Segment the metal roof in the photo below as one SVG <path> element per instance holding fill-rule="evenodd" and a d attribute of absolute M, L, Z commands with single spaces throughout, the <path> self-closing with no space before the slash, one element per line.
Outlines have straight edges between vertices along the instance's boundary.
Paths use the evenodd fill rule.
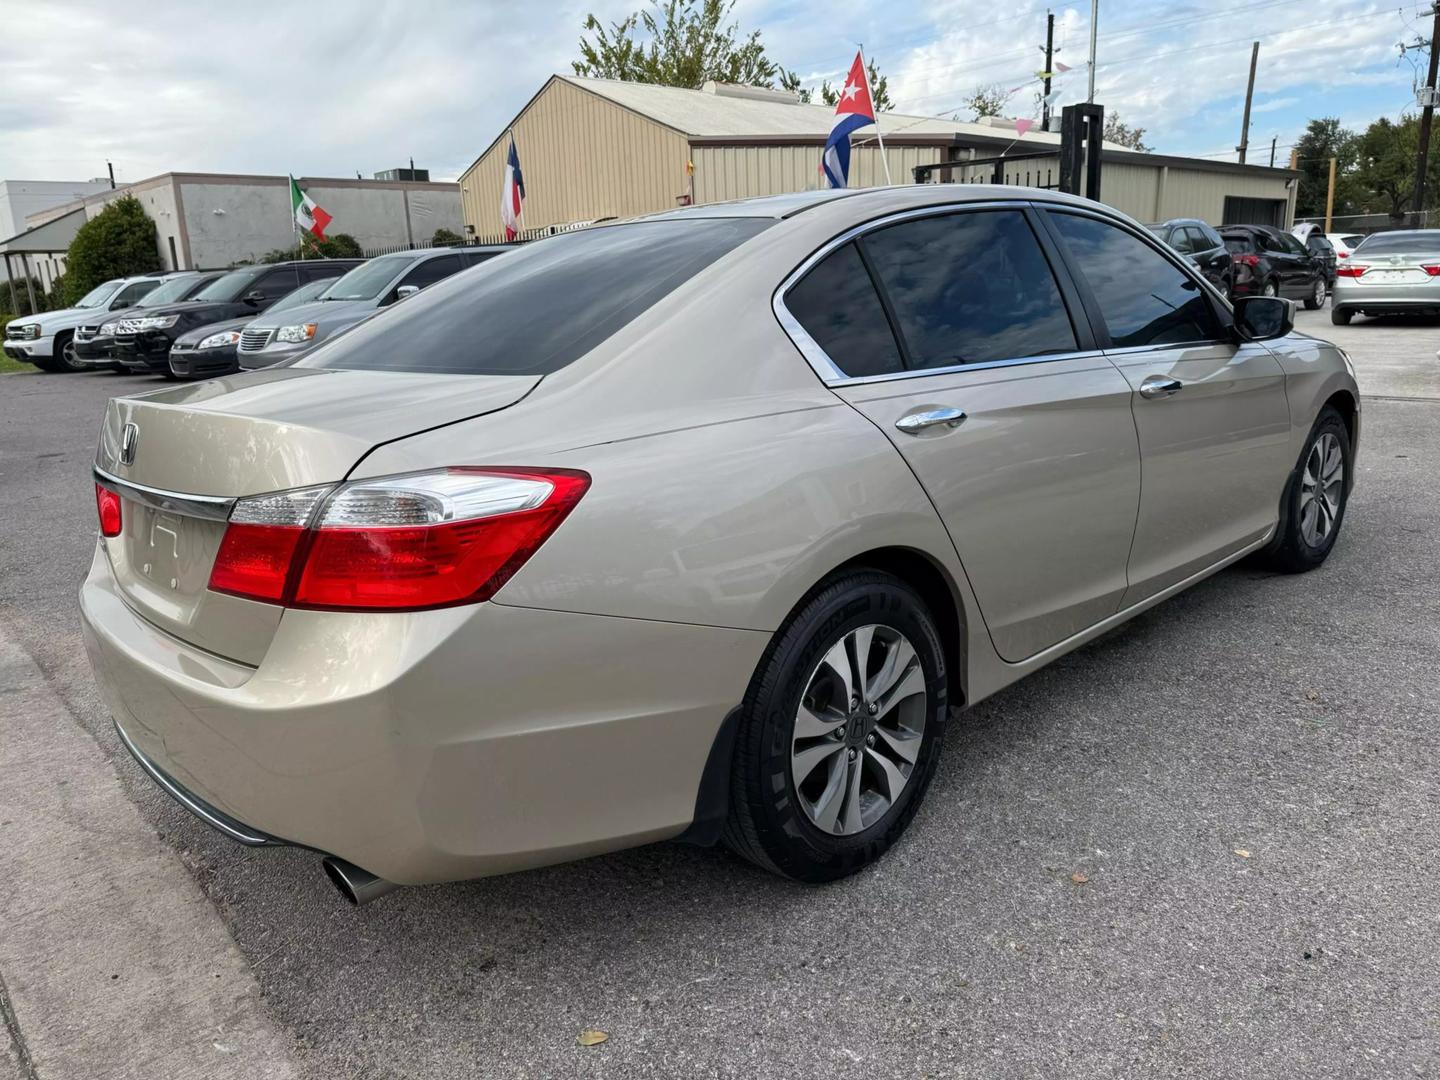
<path fill-rule="evenodd" d="M 728 137 L 740 139 L 783 136 L 826 137 L 834 123 L 833 105 L 792 103 L 777 93 L 764 98 L 747 95 L 744 88 L 719 87 L 697 90 L 654 84 L 559 75 L 561 79 L 693 138 Z M 968 136 L 991 141 L 1001 137 L 1016 138 L 1019 143 L 1034 148 L 1060 145 L 1060 134 L 1034 131 L 1018 136 L 1004 128 L 949 119 L 886 112 L 879 115 L 881 135 L 935 136 L 938 143 Z M 858 141 L 874 135 L 868 127 L 857 134 Z"/>

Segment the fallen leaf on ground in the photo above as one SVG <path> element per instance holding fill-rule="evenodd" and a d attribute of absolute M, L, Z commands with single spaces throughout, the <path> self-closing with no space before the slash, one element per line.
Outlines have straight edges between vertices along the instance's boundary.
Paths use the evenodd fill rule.
<path fill-rule="evenodd" d="M 1087 875 L 1084 872 L 1078 871 L 1071 875 L 1071 881 L 1078 885 L 1088 883 L 1089 880 Z"/>
<path fill-rule="evenodd" d="M 1242 858 L 1246 858 L 1247 859 L 1251 857 L 1251 852 L 1246 849 L 1235 849 L 1234 854 Z"/>
<path fill-rule="evenodd" d="M 588 1029 L 581 1032 L 578 1037 L 579 1044 L 583 1046 L 591 1046 L 601 1044 L 608 1040 L 609 1036 L 606 1032 L 594 1029 Z"/>
<path fill-rule="evenodd" d="M 1306 689 L 1304 692 L 1304 697 L 1309 701 L 1313 702 L 1319 700 L 1320 696 L 1319 692 L 1313 689 Z"/>

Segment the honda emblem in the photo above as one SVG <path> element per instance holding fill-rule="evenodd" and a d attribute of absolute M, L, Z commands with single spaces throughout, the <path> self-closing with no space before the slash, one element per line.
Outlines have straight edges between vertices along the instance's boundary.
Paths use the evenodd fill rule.
<path fill-rule="evenodd" d="M 126 466 L 132 465 L 135 460 L 139 434 L 138 425 L 132 422 L 127 422 L 122 431 L 119 457 L 120 463 Z"/>

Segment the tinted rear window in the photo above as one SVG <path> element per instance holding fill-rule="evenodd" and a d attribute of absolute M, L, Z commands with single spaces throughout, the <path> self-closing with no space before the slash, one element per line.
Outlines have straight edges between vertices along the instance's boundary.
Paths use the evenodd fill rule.
<path fill-rule="evenodd" d="M 467 273 L 450 277 L 317 349 L 296 365 L 307 367 L 482 374 L 546 374 L 559 370 L 606 340 L 678 286 L 774 222 L 768 219 L 649 220 L 566 233 L 528 244 Z"/>
<path fill-rule="evenodd" d="M 1253 245 L 1249 239 L 1235 236 L 1228 236 L 1224 238 L 1224 243 L 1227 250 L 1233 254 L 1239 254 L 1248 253 L 1253 250 Z"/>
<path fill-rule="evenodd" d="M 1428 231 L 1387 234 L 1375 234 L 1368 237 L 1358 246 L 1365 254 L 1406 253 L 1420 254 L 1440 252 L 1440 231 Z"/>
<path fill-rule="evenodd" d="M 876 289 L 854 243 L 847 243 L 821 260 L 784 297 L 785 306 L 839 369 L 852 378 L 897 373 L 905 367 Z"/>

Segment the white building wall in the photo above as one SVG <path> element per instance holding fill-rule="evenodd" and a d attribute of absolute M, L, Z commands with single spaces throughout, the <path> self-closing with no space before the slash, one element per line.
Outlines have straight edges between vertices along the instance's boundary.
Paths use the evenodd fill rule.
<path fill-rule="evenodd" d="M 260 257 L 273 250 L 290 246 L 295 242 L 288 180 L 256 177 L 233 182 L 180 180 L 179 187 L 191 268 L 217 268 Z M 429 241 L 439 227 L 459 234 L 464 230 L 459 185 L 396 185 L 390 188 L 373 181 L 302 182 L 303 189 L 334 218 L 327 231 L 352 235 L 363 248 L 388 247 Z"/>
<path fill-rule="evenodd" d="M 59 181 L 0 180 L 0 240 L 5 240 L 27 229 L 27 217 L 73 202 L 108 188 L 109 180 Z"/>

